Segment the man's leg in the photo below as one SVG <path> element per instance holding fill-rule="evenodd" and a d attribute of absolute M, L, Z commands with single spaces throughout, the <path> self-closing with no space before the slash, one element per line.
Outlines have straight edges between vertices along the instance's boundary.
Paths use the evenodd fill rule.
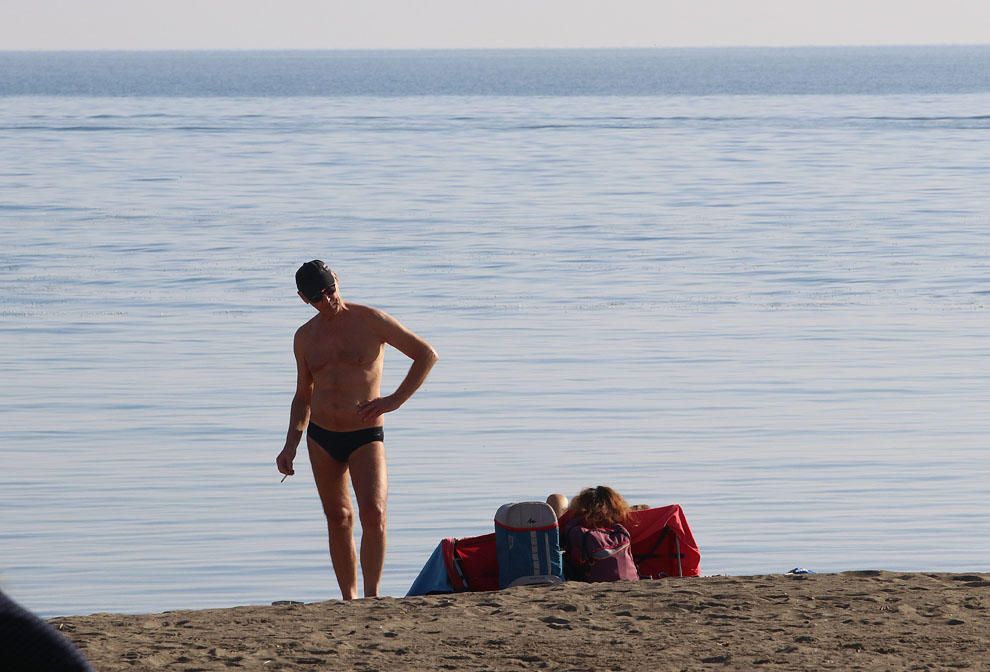
<path fill-rule="evenodd" d="M 377 597 L 385 559 L 386 543 L 386 522 L 387 472 L 384 446 L 382 442 L 372 442 L 361 447 L 352 454 L 349 460 L 351 479 L 357 501 L 362 530 L 360 555 L 365 597 Z"/>
<path fill-rule="evenodd" d="M 312 469 L 328 525 L 329 547 L 332 565 L 344 600 L 354 599 L 358 596 L 357 573 L 357 561 L 353 533 L 354 518 L 347 478 L 349 466 L 333 459 L 322 448 L 311 441 L 307 441 Z"/>

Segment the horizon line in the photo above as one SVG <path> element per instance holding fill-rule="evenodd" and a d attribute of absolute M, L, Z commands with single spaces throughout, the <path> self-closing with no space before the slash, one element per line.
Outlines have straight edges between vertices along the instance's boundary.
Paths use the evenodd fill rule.
<path fill-rule="evenodd" d="M 839 44 L 782 44 L 776 45 L 752 44 L 698 45 L 663 46 L 656 45 L 644 46 L 591 46 L 569 47 L 484 47 L 355 47 L 345 48 L 323 47 L 198 47 L 194 48 L 170 47 L 134 49 L 128 48 L 46 48 L 0 49 L 0 54 L 21 53 L 211 53 L 267 52 L 274 53 L 299 52 L 460 52 L 501 51 L 507 52 L 530 51 L 636 51 L 657 50 L 754 49 L 853 49 L 872 48 L 876 49 L 954 47 L 990 47 L 990 43 L 940 42 L 939 43 Z"/>

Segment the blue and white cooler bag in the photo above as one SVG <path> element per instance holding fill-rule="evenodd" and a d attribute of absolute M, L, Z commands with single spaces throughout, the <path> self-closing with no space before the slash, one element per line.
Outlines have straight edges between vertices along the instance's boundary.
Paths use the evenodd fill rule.
<path fill-rule="evenodd" d="M 496 548 L 499 572 L 499 588 L 522 584 L 555 583 L 563 581 L 562 559 L 557 518 L 552 508 L 544 502 L 523 502 L 506 504 L 500 507 L 495 516 Z"/>

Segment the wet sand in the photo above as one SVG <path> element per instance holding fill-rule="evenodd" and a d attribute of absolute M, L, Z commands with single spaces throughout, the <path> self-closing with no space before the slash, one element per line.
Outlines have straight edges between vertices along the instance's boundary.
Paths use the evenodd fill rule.
<path fill-rule="evenodd" d="M 499 592 L 304 604 L 294 603 L 143 615 L 98 614 L 49 620 L 77 644 L 98 671 L 135 670 L 229 671 L 237 670 L 521 670 L 990 670 L 990 574 L 940 574 L 863 571 L 799 576 L 710 577 L 513 589 Z"/>

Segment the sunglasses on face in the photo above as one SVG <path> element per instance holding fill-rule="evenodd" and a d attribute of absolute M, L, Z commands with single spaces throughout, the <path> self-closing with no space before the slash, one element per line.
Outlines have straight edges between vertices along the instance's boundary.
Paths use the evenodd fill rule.
<path fill-rule="evenodd" d="M 325 289 L 321 291 L 319 295 L 310 298 L 310 303 L 319 303 L 331 296 L 335 290 L 335 288 L 331 289 Z"/>

